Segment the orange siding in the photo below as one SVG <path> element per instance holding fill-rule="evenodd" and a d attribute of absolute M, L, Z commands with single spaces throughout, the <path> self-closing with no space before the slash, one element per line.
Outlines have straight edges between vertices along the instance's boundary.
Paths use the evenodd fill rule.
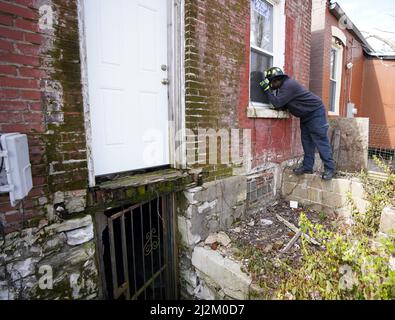
<path fill-rule="evenodd" d="M 395 78 L 395 60 L 388 61 L 376 59 L 366 59 L 363 82 L 362 102 L 362 106 L 358 111 L 358 117 L 370 117 L 370 138 L 369 145 L 372 147 L 387 149 L 395 149 L 395 92 L 394 88 Z"/>

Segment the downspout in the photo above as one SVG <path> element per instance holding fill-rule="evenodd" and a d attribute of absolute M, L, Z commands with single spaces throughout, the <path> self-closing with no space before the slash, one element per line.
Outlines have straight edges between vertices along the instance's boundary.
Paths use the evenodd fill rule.
<path fill-rule="evenodd" d="M 352 88 L 353 72 L 353 66 L 350 68 L 349 69 L 350 73 L 350 77 L 349 90 L 348 103 L 352 102 L 351 101 L 351 92 Z M 352 38 L 351 56 L 351 64 L 353 65 L 353 57 L 354 41 L 356 39 Z"/>
<path fill-rule="evenodd" d="M 344 84 L 343 89 L 343 110 L 342 108 L 343 114 L 339 113 L 340 116 L 347 117 L 347 104 L 346 102 L 348 90 L 349 69 L 347 67 L 345 70 Z M 344 55 L 346 58 L 346 64 L 347 66 L 348 56 L 348 52 L 347 41 L 344 47 Z M 344 65 L 342 62 L 342 68 L 344 71 Z"/>

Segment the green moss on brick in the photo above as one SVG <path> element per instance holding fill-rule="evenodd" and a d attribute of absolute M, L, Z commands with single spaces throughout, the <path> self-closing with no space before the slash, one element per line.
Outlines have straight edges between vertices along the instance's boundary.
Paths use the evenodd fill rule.
<path fill-rule="evenodd" d="M 54 0 L 53 5 L 56 10 L 58 18 L 58 23 L 55 27 L 53 48 L 47 53 L 52 57 L 54 71 L 51 75 L 51 79 L 60 83 L 63 89 L 63 101 L 64 123 L 56 124 L 48 124 L 47 128 L 51 133 L 42 136 L 46 146 L 45 158 L 48 171 L 51 164 L 55 162 L 57 172 L 65 172 L 57 176 L 48 175 L 48 192 L 51 194 L 59 190 L 66 191 L 87 188 L 87 165 L 85 161 L 78 164 L 64 164 L 62 154 L 66 152 L 72 152 L 81 153 L 81 150 L 86 150 L 86 144 L 77 142 L 63 143 L 62 136 L 65 132 L 72 134 L 77 131 L 80 136 L 84 129 L 84 124 L 82 98 L 81 73 L 79 45 L 78 15 L 76 1 L 70 1 L 66 7 L 63 0 Z M 79 176 L 83 176 L 84 178 L 75 179 L 75 171 L 77 170 Z M 57 181 L 62 178 L 62 185 Z M 67 114 L 71 111 L 74 114 Z"/>
<path fill-rule="evenodd" d="M 186 42 L 187 46 L 185 55 L 186 77 L 186 128 L 194 130 L 201 128 L 211 128 L 216 130 L 238 126 L 238 104 L 241 85 L 240 83 L 241 73 L 247 61 L 246 48 L 246 35 L 240 34 L 240 29 L 248 29 L 249 25 L 243 26 L 243 22 L 249 14 L 249 0 L 220 2 L 212 1 L 198 2 L 187 0 L 185 5 L 186 9 Z M 204 165 L 204 178 L 215 179 L 232 174 L 232 168 L 220 170 L 211 166 Z M 203 44 L 201 40 L 202 35 L 205 39 Z M 193 165 L 194 168 L 200 165 Z"/>

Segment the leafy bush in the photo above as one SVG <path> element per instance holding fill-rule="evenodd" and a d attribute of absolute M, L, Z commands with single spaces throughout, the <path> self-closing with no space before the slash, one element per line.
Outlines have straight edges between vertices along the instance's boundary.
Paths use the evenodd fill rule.
<path fill-rule="evenodd" d="M 362 172 L 360 177 L 364 185 L 364 188 L 368 198 L 369 204 L 365 213 L 359 212 L 354 203 L 351 194 L 348 194 L 348 201 L 352 208 L 352 212 L 356 225 L 357 233 L 360 233 L 374 235 L 377 231 L 379 226 L 381 214 L 384 207 L 390 205 L 395 206 L 395 174 L 388 165 L 387 165 L 375 156 L 373 157 L 374 161 L 383 171 L 387 177 L 384 181 L 369 178 L 368 174 L 366 172 Z"/>
<path fill-rule="evenodd" d="M 306 239 L 302 237 L 303 264 L 298 270 L 294 270 L 290 278 L 284 282 L 278 293 L 278 299 L 300 299 L 395 299 L 395 257 L 395 237 L 383 238 L 375 241 L 361 234 L 357 237 L 351 235 L 341 234 L 325 230 L 323 226 L 311 223 L 303 213 L 300 218 L 301 227 L 303 231 L 321 242 L 323 247 L 318 250 L 307 243 Z"/>

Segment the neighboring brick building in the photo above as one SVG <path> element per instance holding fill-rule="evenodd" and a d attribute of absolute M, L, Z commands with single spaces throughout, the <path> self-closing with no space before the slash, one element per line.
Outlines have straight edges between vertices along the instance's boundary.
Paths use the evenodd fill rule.
<path fill-rule="evenodd" d="M 15 208 L 9 206 L 7 194 L 0 198 L 1 221 L 7 235 L 1 244 L 0 265 L 7 271 L 0 274 L 0 298 L 59 298 L 90 299 L 98 297 L 154 298 L 175 297 L 180 286 L 183 297 L 193 295 L 188 272 L 192 270 L 190 254 L 196 244 L 210 233 L 229 228 L 233 222 L 248 215 L 251 210 L 279 196 L 282 168 L 297 161 L 301 154 L 298 120 L 287 113 L 269 109 L 256 86 L 264 68 L 273 65 L 284 67 L 286 73 L 309 86 L 311 1 L 293 0 L 242 0 L 207 1 L 197 0 L 148 1 L 143 4 L 135 0 L 116 5 L 111 1 L 18 0 L 12 1 L 0 0 L 0 133 L 19 132 L 28 134 L 34 187 L 27 198 Z M 221 129 L 235 129 L 240 141 L 236 146 L 237 151 L 246 150 L 240 162 L 212 163 L 207 160 L 222 148 L 199 148 L 210 128 L 217 135 Z M 38 280 L 47 274 L 46 267 L 53 271 L 53 289 L 39 287 Z M 122 19 L 126 11 L 136 16 Z M 175 281 L 177 273 L 182 280 Z"/>
<path fill-rule="evenodd" d="M 330 118 L 343 117 L 369 117 L 369 140 L 370 154 L 376 153 L 385 157 L 395 157 L 395 134 L 393 127 L 391 105 L 393 94 L 391 83 L 388 79 L 395 79 L 395 72 L 393 66 L 394 57 L 377 55 L 361 33 L 335 1 L 323 0 L 312 0 L 312 34 L 311 57 L 310 88 L 313 92 L 322 97 Z"/>
<path fill-rule="evenodd" d="M 322 98 L 330 116 L 338 116 L 347 117 L 347 104 L 350 102 L 354 103 L 357 110 L 362 104 L 362 87 L 364 64 L 365 59 L 364 52 L 373 52 L 373 50 L 359 31 L 345 15 L 337 4 L 331 4 L 331 1 L 325 0 L 313 0 L 312 29 L 311 64 L 310 81 L 310 89 Z"/>

